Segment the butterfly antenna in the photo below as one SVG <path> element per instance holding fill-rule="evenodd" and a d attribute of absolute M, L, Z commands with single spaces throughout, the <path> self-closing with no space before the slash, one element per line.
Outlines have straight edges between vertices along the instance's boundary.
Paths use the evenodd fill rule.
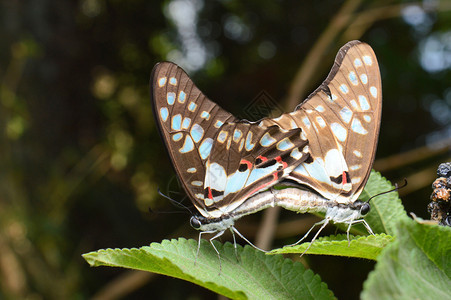
<path fill-rule="evenodd" d="M 184 211 L 157 211 L 153 210 L 149 205 L 148 210 L 148 212 L 151 214 L 179 214 L 177 213 L 189 214 L 188 212 Z"/>
<path fill-rule="evenodd" d="M 168 196 L 162 193 L 160 189 L 158 189 L 158 191 L 159 195 L 165 198 L 171 202 L 169 203 L 171 203 L 177 207 L 185 209 L 190 212 L 191 215 L 193 215 L 193 213 L 190 208 L 186 206 L 180 202 L 171 198 Z"/>
<path fill-rule="evenodd" d="M 395 183 L 395 188 L 388 191 L 383 192 L 375 195 L 369 198 L 366 202 L 369 203 L 371 199 L 376 198 L 374 197 L 380 196 L 384 194 L 390 193 L 391 192 L 396 191 L 407 186 L 408 183 L 406 178 L 404 178 L 404 183 L 400 186 L 399 187 L 397 183 Z"/>

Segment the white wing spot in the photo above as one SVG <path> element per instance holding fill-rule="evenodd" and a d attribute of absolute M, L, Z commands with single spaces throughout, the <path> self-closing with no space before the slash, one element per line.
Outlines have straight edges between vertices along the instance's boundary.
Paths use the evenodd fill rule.
<path fill-rule="evenodd" d="M 158 80 L 159 87 L 161 87 L 165 85 L 167 78 L 165 77 L 163 77 Z"/>
<path fill-rule="evenodd" d="M 343 174 L 343 165 L 340 163 L 343 162 L 343 157 L 342 152 L 341 152 L 337 149 L 332 148 L 328 151 L 327 152 L 324 157 L 324 167 L 326 171 L 326 174 L 328 174 L 331 176 L 338 176 Z"/>
<path fill-rule="evenodd" d="M 201 117 L 207 120 L 209 120 L 210 116 L 210 113 L 206 112 L 208 111 L 204 111 L 201 113 Z"/>
<path fill-rule="evenodd" d="M 365 121 L 369 123 L 370 121 L 371 123 L 371 116 L 367 115 L 363 115 L 365 116 L 363 117 Z"/>
<path fill-rule="evenodd" d="M 372 61 L 371 57 L 366 55 L 367 56 L 363 56 L 363 60 L 366 65 L 370 66 L 372 65 Z"/>
<path fill-rule="evenodd" d="M 373 86 L 370 87 L 370 92 L 373 97 L 376 98 L 377 96 L 377 88 Z"/>
<path fill-rule="evenodd" d="M 318 112 L 324 112 L 325 110 L 323 106 L 319 105 L 315 108 Z"/>
<path fill-rule="evenodd" d="M 369 132 L 362 126 L 361 121 L 356 118 L 354 118 L 351 125 L 351 129 L 355 132 L 359 134 L 365 135 Z"/>
<path fill-rule="evenodd" d="M 182 139 L 183 135 L 183 134 L 179 132 L 180 133 L 177 133 L 173 134 L 172 139 L 177 142 L 178 141 Z"/>
<path fill-rule="evenodd" d="M 345 94 L 346 94 L 350 91 L 349 90 L 346 84 L 341 84 L 340 87 L 339 86 L 341 92 Z"/>
<path fill-rule="evenodd" d="M 261 146 L 265 147 L 269 147 L 270 146 L 277 141 L 267 132 L 266 132 L 260 140 L 260 142 Z"/>
<path fill-rule="evenodd" d="M 182 122 L 182 129 L 188 129 L 190 125 L 191 119 L 187 117 L 185 117 Z"/>
<path fill-rule="evenodd" d="M 348 76 L 349 78 L 349 79 L 353 85 L 358 85 L 358 80 L 356 75 L 354 71 L 351 71 Z"/>
<path fill-rule="evenodd" d="M 356 150 L 354 150 L 353 153 L 354 155 L 360 158 L 362 157 L 362 153 L 360 151 Z"/>
<path fill-rule="evenodd" d="M 244 139 L 241 139 L 241 141 L 239 147 L 239 151 L 242 151 L 244 144 Z"/>
<path fill-rule="evenodd" d="M 298 148 L 295 148 L 291 151 L 290 156 L 293 158 L 297 160 L 299 160 L 303 155 L 299 150 Z"/>
<path fill-rule="evenodd" d="M 367 84 L 368 82 L 368 78 L 366 74 L 364 73 L 360 75 L 360 79 L 363 84 Z"/>
<path fill-rule="evenodd" d="M 167 95 L 167 102 L 169 105 L 173 105 L 175 101 L 175 93 L 173 92 L 168 92 Z"/>
<path fill-rule="evenodd" d="M 360 169 L 361 167 L 361 165 L 352 165 L 352 167 L 351 165 L 349 169 L 352 171 L 355 171 Z"/>
<path fill-rule="evenodd" d="M 162 119 L 164 122 L 167 121 L 169 114 L 168 109 L 166 107 L 162 107 L 161 109 L 160 107 L 160 115 Z"/>
<path fill-rule="evenodd" d="M 361 177 L 354 177 L 351 179 L 351 183 L 353 184 L 357 184 L 361 181 Z"/>
<path fill-rule="evenodd" d="M 197 169 L 193 167 L 192 168 L 188 168 L 187 171 L 189 173 L 193 173 L 197 172 Z"/>
<path fill-rule="evenodd" d="M 199 187 L 203 186 L 203 183 L 200 181 L 193 181 L 190 183 L 194 186 L 199 186 Z"/>
<path fill-rule="evenodd" d="M 169 83 L 172 85 L 176 85 L 177 83 L 177 79 L 175 77 L 171 77 L 169 80 Z"/>
<path fill-rule="evenodd" d="M 284 138 L 284 139 L 279 142 L 278 142 L 276 146 L 279 151 L 285 151 L 290 149 L 294 147 L 294 145 L 290 140 L 289 138 Z"/>
<path fill-rule="evenodd" d="M 191 128 L 190 132 L 192 139 L 193 137 L 194 142 L 198 143 L 202 138 L 204 134 L 204 130 L 200 125 L 196 123 Z"/>
<path fill-rule="evenodd" d="M 189 102 L 191 103 L 188 105 L 188 110 L 192 112 L 194 112 L 197 106 L 198 105 L 193 102 Z"/>
<path fill-rule="evenodd" d="M 235 129 L 233 136 L 233 141 L 237 143 L 238 143 L 242 136 L 242 131 L 238 129 Z"/>
<path fill-rule="evenodd" d="M 357 103 L 354 99 L 350 101 L 350 102 L 352 106 L 355 110 L 360 110 L 360 109 L 357 104 Z"/>
<path fill-rule="evenodd" d="M 308 130 L 311 126 L 311 123 L 309 119 L 306 117 L 305 116 L 302 120 L 305 125 L 306 127 L 307 125 Z"/>
<path fill-rule="evenodd" d="M 192 138 L 188 135 L 186 135 L 185 138 L 184 145 L 179 150 L 180 153 L 186 153 L 192 151 L 194 148 L 194 144 Z"/>
<path fill-rule="evenodd" d="M 253 149 L 255 145 L 255 144 L 256 143 L 252 144 L 252 137 L 253 135 L 251 131 L 249 131 L 246 137 L 245 147 L 247 151 L 249 151 Z"/>
<path fill-rule="evenodd" d="M 228 134 L 228 132 L 223 130 L 221 130 L 221 131 L 218 135 L 217 140 L 222 143 L 224 143 L 227 138 Z"/>
<path fill-rule="evenodd" d="M 206 138 L 201 144 L 198 150 L 199 153 L 202 159 L 206 159 L 210 154 L 213 143 L 213 139 L 209 138 Z"/>
<path fill-rule="evenodd" d="M 205 197 L 204 202 L 206 206 L 211 206 L 213 203 L 214 205 L 214 203 L 213 199 L 207 198 L 206 199 Z"/>
<path fill-rule="evenodd" d="M 369 110 L 370 109 L 370 105 L 366 97 L 362 95 L 359 95 L 358 97 L 360 106 L 363 111 Z"/>
<path fill-rule="evenodd" d="M 344 127 L 337 123 L 332 123 L 331 125 L 331 129 L 336 138 L 340 141 L 343 142 L 346 140 L 347 136 L 347 131 Z"/>
<path fill-rule="evenodd" d="M 182 90 L 179 94 L 178 101 L 180 103 L 184 103 L 186 99 L 186 93 L 183 91 Z"/>
<path fill-rule="evenodd" d="M 172 117 L 171 126 L 172 129 L 177 131 L 181 129 L 181 127 L 182 119 L 181 114 L 177 114 Z"/>
<path fill-rule="evenodd" d="M 340 112 L 340 115 L 342 119 L 345 123 L 349 123 L 352 118 L 353 114 L 353 112 L 346 106 L 342 108 Z"/>
<path fill-rule="evenodd" d="M 327 125 L 326 124 L 323 118 L 318 116 L 317 118 L 316 116 L 316 121 L 319 125 L 322 129 L 323 128 Z"/>
<path fill-rule="evenodd" d="M 358 58 L 357 57 L 354 61 L 354 65 L 355 67 L 359 67 L 362 66 L 362 61 Z"/>

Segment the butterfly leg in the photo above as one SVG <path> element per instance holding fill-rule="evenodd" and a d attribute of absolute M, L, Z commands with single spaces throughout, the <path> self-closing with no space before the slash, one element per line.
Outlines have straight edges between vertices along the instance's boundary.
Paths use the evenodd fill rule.
<path fill-rule="evenodd" d="M 231 226 L 230 231 L 231 231 L 234 243 L 235 256 L 236 256 L 237 261 L 239 261 L 238 255 L 237 252 L 237 246 L 236 241 L 235 234 Z"/>
<path fill-rule="evenodd" d="M 325 227 L 329 222 L 329 219 L 325 219 L 322 221 L 314 224 L 314 226 L 308 231 L 310 231 L 317 225 L 324 223 L 320 228 L 313 238 L 312 239 L 309 245 L 305 250 L 300 256 L 301 258 L 309 249 L 320 233 Z"/>
<path fill-rule="evenodd" d="M 349 225 L 347 231 L 348 247 L 350 246 L 350 238 L 349 234 L 351 226 L 358 223 L 363 223 L 363 224 L 367 230 L 369 234 L 374 235 L 375 235 L 368 223 L 363 219 L 358 219 L 360 220 L 355 220 L 349 223 Z"/>
<path fill-rule="evenodd" d="M 264 250 L 256 246 L 243 236 L 235 227 L 231 227 L 232 230 L 236 233 L 244 240 L 250 245 L 256 249 L 258 250 L 266 253 L 270 251 L 268 251 Z"/>
<path fill-rule="evenodd" d="M 329 221 L 328 219 L 325 219 L 321 221 L 314 224 L 302 238 L 295 243 L 288 245 L 287 246 L 289 247 L 297 245 L 303 241 L 317 225 L 319 225 L 325 223 L 327 224 Z"/>
<path fill-rule="evenodd" d="M 348 247 L 350 246 L 350 230 L 352 225 L 356 223 L 357 222 L 349 222 L 349 223 L 346 233 L 347 233 Z"/>
<path fill-rule="evenodd" d="M 371 235 L 375 235 L 368 223 L 363 219 L 362 218 L 362 223 L 363 223 L 367 230 Z"/>
<path fill-rule="evenodd" d="M 217 231 L 203 231 L 199 233 L 198 244 L 196 256 L 194 263 L 194 265 L 196 265 L 197 259 L 199 255 L 201 240 L 202 234 L 208 233 L 206 234 L 214 233 Z"/>
<path fill-rule="evenodd" d="M 223 235 L 225 231 L 226 230 L 223 230 L 219 232 L 209 240 L 211 244 L 218 256 L 220 269 L 219 271 L 219 275 L 220 275 L 222 270 L 222 266 L 220 254 L 216 247 L 215 246 L 213 242 L 213 240 L 214 240 L 219 237 Z"/>
<path fill-rule="evenodd" d="M 375 235 L 368 223 L 363 219 L 358 219 L 360 220 L 356 220 L 352 222 L 352 225 L 358 223 L 363 223 L 363 224 L 367 230 L 369 234 L 374 235 Z"/>

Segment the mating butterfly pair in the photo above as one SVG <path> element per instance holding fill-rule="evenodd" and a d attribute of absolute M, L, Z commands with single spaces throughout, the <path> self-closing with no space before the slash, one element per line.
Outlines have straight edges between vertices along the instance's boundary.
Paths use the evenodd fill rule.
<path fill-rule="evenodd" d="M 324 228 L 329 221 L 349 224 L 347 235 L 352 224 L 362 222 L 372 234 L 371 229 L 362 218 L 370 209 L 369 204 L 357 200 L 367 182 L 374 159 L 380 124 L 382 102 L 381 93 L 381 80 L 377 61 L 371 46 L 358 41 L 351 41 L 340 49 L 328 77 L 317 89 L 292 112 L 273 119 L 267 118 L 257 122 L 239 120 L 203 95 L 184 71 L 175 64 L 167 62 L 157 64 L 152 73 L 150 84 L 154 116 L 173 164 L 186 192 L 200 214 L 191 218 L 191 225 L 203 233 L 217 233 L 210 241 L 222 235 L 227 228 L 244 238 L 234 227 L 234 221 L 241 217 L 272 206 L 279 206 L 299 212 L 325 212 L 325 219 L 319 223 Z M 277 184 L 290 186 L 286 189 L 276 190 L 270 188 Z"/>

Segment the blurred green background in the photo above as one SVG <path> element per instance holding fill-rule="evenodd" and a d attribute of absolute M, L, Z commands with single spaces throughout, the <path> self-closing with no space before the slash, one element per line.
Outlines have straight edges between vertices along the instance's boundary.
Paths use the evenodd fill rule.
<path fill-rule="evenodd" d="M 211 299 L 215 294 L 191 284 L 167 277 L 107 268 L 90 268 L 79 255 L 102 248 L 138 247 L 167 238 L 197 237 L 197 232 L 189 226 L 189 215 L 172 213 L 180 210 L 158 195 L 158 188 L 175 199 L 189 203 L 179 186 L 156 128 L 151 111 L 148 82 L 152 67 L 159 61 L 168 60 L 180 64 L 191 76 L 204 93 L 224 108 L 240 116 L 244 106 L 264 91 L 288 111 L 308 95 L 326 77 L 338 49 L 349 40 L 360 39 L 373 47 L 379 60 L 383 82 L 383 114 L 375 169 L 394 182 L 407 178 L 410 184 L 400 192 L 407 211 L 428 219 L 427 206 L 437 165 L 450 159 L 451 119 L 451 1 L 361 1 L 357 0 L 295 1 L 176 0 L 168 1 L 116 1 L 112 0 L 50 1 L 1 1 L 0 10 L 0 298 L 13 299 L 114 299 L 118 297 L 168 299 Z M 340 299 L 357 299 L 368 273 L 374 266 L 372 262 L 343 258 L 306 256 L 302 262 L 321 276 Z M 313 222 L 311 217 L 282 212 L 272 245 L 276 247 L 295 241 Z M 236 226 L 253 241 L 263 215 L 257 214 L 246 218 Z M 335 233 L 332 225 L 324 234 Z"/>

